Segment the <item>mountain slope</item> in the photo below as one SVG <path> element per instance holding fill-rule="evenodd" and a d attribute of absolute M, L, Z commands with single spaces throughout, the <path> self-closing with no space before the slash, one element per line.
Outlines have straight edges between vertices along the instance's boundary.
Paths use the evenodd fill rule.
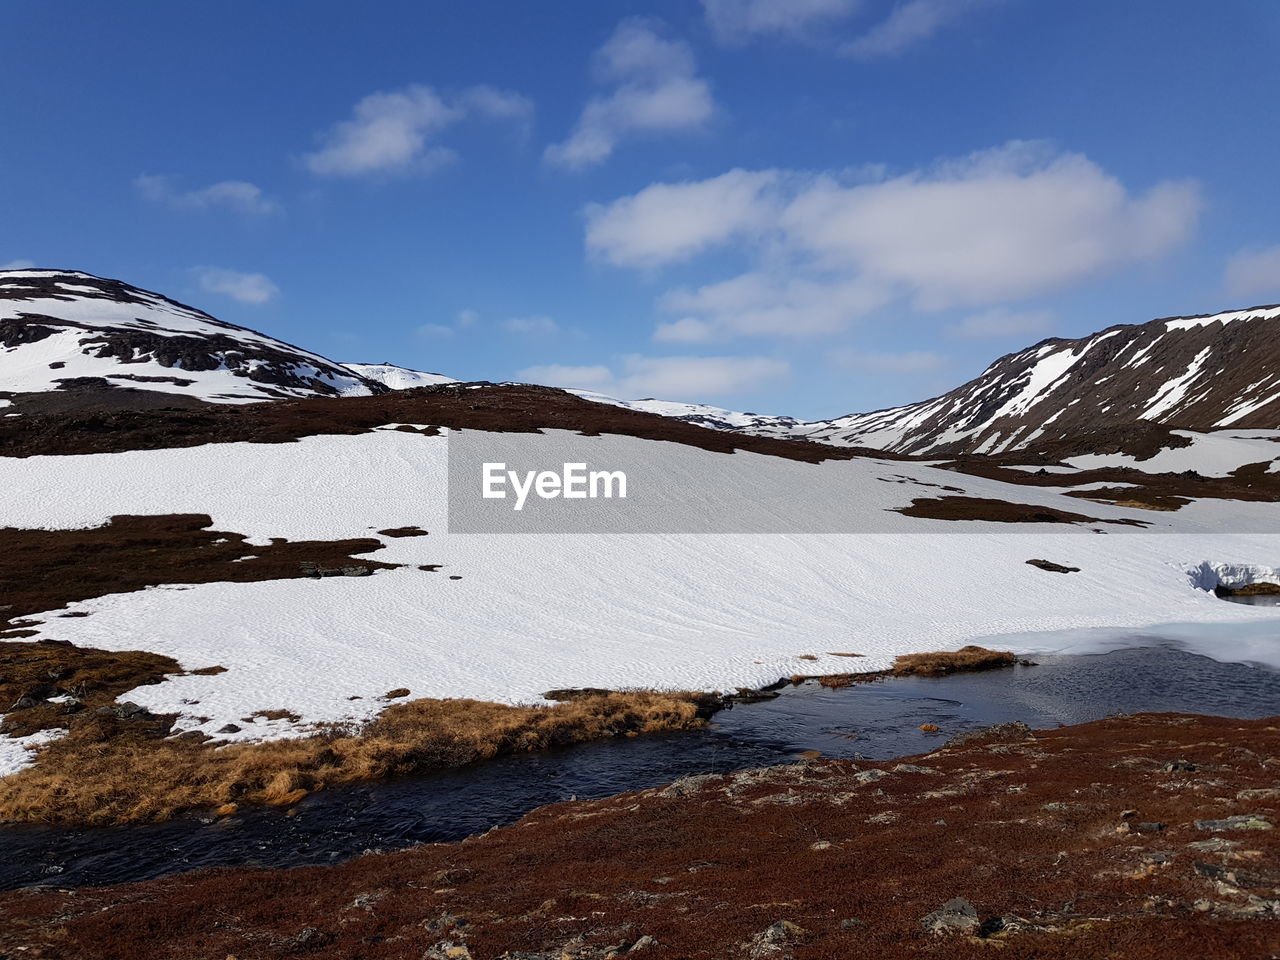
<path fill-rule="evenodd" d="M 132 388 L 181 395 L 211 402 L 240 403 L 291 397 L 361 395 L 383 392 L 387 387 L 327 359 L 257 332 L 218 320 L 201 311 L 131 285 L 78 272 L 50 270 L 0 270 L 0 388 L 6 395 L 72 390 L 110 391 Z"/>
<path fill-rule="evenodd" d="M 364 379 L 377 382 L 392 390 L 405 389 L 460 382 L 453 378 L 435 373 L 419 371 L 384 362 L 379 364 L 351 363 L 341 365 Z"/>
<path fill-rule="evenodd" d="M 709 405 L 652 399 L 624 400 L 585 390 L 568 390 L 573 394 L 590 401 L 651 413 L 716 430 L 744 432 L 759 436 L 785 438 L 793 435 L 797 429 L 806 426 L 801 420 L 783 415 L 765 415 L 747 412 L 737 412 Z"/>
<path fill-rule="evenodd" d="M 1273 429 L 1280 426 L 1280 351 L 1274 346 L 1280 331 L 1280 306 L 1267 306 L 1203 316 L 1157 319 L 1141 325 L 1118 325 L 1080 339 L 1049 339 L 996 361 L 981 376 L 940 397 L 910 405 L 798 426 L 792 435 L 829 443 L 859 445 L 918 455 L 991 454 L 1073 437 L 1106 428 L 1146 422 L 1200 431 L 1224 427 Z"/>

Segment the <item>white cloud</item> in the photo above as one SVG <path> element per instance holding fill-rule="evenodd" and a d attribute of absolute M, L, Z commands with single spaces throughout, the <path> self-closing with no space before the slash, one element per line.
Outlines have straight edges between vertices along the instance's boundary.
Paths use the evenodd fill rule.
<path fill-rule="evenodd" d="M 913 45 L 928 39 L 944 26 L 977 10 L 991 5 L 994 0 L 910 0 L 894 8 L 889 16 L 860 37 L 841 48 L 841 53 L 862 58 L 887 57 L 897 55 Z"/>
<path fill-rule="evenodd" d="M 1158 259 L 1187 238 L 1194 229 L 1200 206 L 1198 186 L 1190 181 L 1165 181 L 1136 194 L 1083 155 L 1058 152 L 1041 143 L 1013 143 L 897 176 L 868 180 L 868 170 L 815 174 L 736 170 L 705 181 L 651 185 L 640 192 L 588 210 L 585 240 L 588 252 L 618 265 L 647 268 L 685 261 L 714 247 L 732 248 L 753 262 L 753 268 L 730 279 L 666 293 L 658 304 L 679 326 L 660 326 L 657 337 L 674 340 L 734 335 L 804 335 L 838 331 L 860 316 L 900 298 L 925 311 L 960 306 L 979 307 L 1021 300 L 1074 284 L 1124 264 Z"/>
<path fill-rule="evenodd" d="M 134 186 L 145 199 L 152 202 L 161 203 L 178 210 L 205 210 L 218 207 L 223 207 L 247 215 L 267 215 L 280 212 L 280 204 L 265 196 L 261 188 L 250 182 L 234 180 L 222 181 L 202 188 L 184 191 L 177 188 L 173 177 L 160 175 L 142 175 L 134 179 Z"/>
<path fill-rule="evenodd" d="M 717 40 L 723 43 L 742 43 L 755 36 L 776 35 L 795 37 L 803 35 L 817 24 L 846 17 L 859 7 L 861 0 L 702 0 L 706 20 Z"/>
<path fill-rule="evenodd" d="M 446 325 L 431 323 L 419 325 L 414 331 L 419 337 L 428 338 L 433 338 L 450 337 L 455 333 L 454 328 Z"/>
<path fill-rule="evenodd" d="M 697 343 L 713 340 L 717 337 L 715 328 L 710 324 L 695 317 L 684 317 L 674 321 L 661 323 L 654 329 L 653 340 L 661 342 Z"/>
<path fill-rule="evenodd" d="M 607 366 L 573 366 L 551 365 L 526 368 L 516 375 L 522 379 L 557 386 L 594 390 L 626 399 L 656 397 L 667 399 L 699 399 L 750 391 L 785 377 L 791 372 L 787 362 L 764 357 L 735 356 L 703 357 L 685 356 L 663 357 L 629 355 L 622 358 L 621 369 L 616 373 Z"/>
<path fill-rule="evenodd" d="M 887 287 L 858 277 L 809 276 L 774 272 L 748 272 L 733 278 L 694 289 L 679 288 L 666 293 L 659 300 L 659 308 L 670 314 L 681 315 L 681 330 L 699 329 L 707 340 L 737 336 L 772 336 L 802 337 L 837 332 L 845 328 L 854 320 L 884 305 L 891 298 Z M 702 324 L 701 328 L 690 327 L 690 320 Z"/>
<path fill-rule="evenodd" d="M 1280 245 L 1256 251 L 1240 251 L 1230 258 L 1226 267 L 1225 282 L 1228 295 L 1235 297 L 1250 297 L 1259 295 L 1274 296 L 1280 293 Z"/>
<path fill-rule="evenodd" d="M 478 322 L 479 318 L 479 313 L 473 309 L 467 308 L 458 312 L 455 317 L 455 322 L 458 327 L 466 327 L 471 326 Z"/>
<path fill-rule="evenodd" d="M 1033 335 L 1048 330 L 1054 321 L 1054 313 L 1048 310 L 1015 311 L 999 307 L 968 316 L 951 329 L 954 336 L 970 339 Z"/>
<path fill-rule="evenodd" d="M 590 98 L 568 140 L 548 146 L 543 156 L 548 163 L 576 171 L 605 162 L 620 142 L 630 136 L 697 130 L 704 126 L 715 110 L 708 83 L 697 75 L 692 49 L 682 41 L 664 39 L 657 31 L 653 21 L 637 18 L 623 21 L 593 59 L 597 81 L 614 86 L 611 93 Z"/>
<path fill-rule="evenodd" d="M 193 272 L 202 289 L 208 292 L 221 294 L 244 303 L 263 304 L 275 298 L 279 292 L 279 288 L 262 273 L 248 273 L 222 268 L 206 266 L 195 268 Z"/>
<path fill-rule="evenodd" d="M 23 270 L 35 267 L 35 262 L 30 260 L 22 259 L 16 259 L 0 265 L 0 270 Z"/>
<path fill-rule="evenodd" d="M 1053 154 L 1044 144 L 1015 143 L 876 184 L 844 187 L 829 178 L 821 178 L 790 204 L 781 227 L 791 242 L 826 267 L 856 269 L 908 289 L 923 309 L 1017 300 L 1062 286 L 1122 263 L 1153 259 L 1169 251 L 1189 235 L 1199 212 L 1198 188 L 1190 182 L 1165 181 L 1141 196 L 1132 196 L 1120 182 L 1080 154 Z"/>
<path fill-rule="evenodd" d="M 351 176 L 430 171 L 455 158 L 453 150 L 431 142 L 435 134 L 471 115 L 515 122 L 525 131 L 533 115 L 533 103 L 522 95 L 485 86 L 474 87 L 453 95 L 441 95 L 429 86 L 414 84 L 401 89 L 370 94 L 356 104 L 351 119 L 337 123 L 322 138 L 322 148 L 304 157 L 305 164 L 314 174 L 338 176 Z"/>
<path fill-rule="evenodd" d="M 873 373 L 901 375 L 912 375 L 932 372 L 946 365 L 946 357 L 934 351 L 919 350 L 896 352 L 837 350 L 830 353 L 830 359 L 839 366 L 850 369 Z"/>
<path fill-rule="evenodd" d="M 545 316 L 528 316 L 512 318 L 503 323 L 504 329 L 513 333 L 537 336 L 548 336 L 559 332 L 559 326 L 552 318 Z"/>
<path fill-rule="evenodd" d="M 606 205 L 594 204 L 586 209 L 586 244 L 589 251 L 618 266 L 655 266 L 675 260 L 681 260 L 745 234 L 762 231 L 776 222 L 780 207 L 765 193 L 780 177 L 775 171 L 753 172 L 737 169 L 703 181 L 668 184 L 658 183 Z"/>

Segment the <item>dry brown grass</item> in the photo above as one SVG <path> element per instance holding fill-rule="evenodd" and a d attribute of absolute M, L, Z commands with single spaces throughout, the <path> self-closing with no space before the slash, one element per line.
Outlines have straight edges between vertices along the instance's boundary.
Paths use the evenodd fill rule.
<path fill-rule="evenodd" d="M 890 674 L 897 676 L 941 676 L 955 672 L 983 670 L 1013 665 L 1018 659 L 1014 653 L 1006 651 L 996 651 L 973 645 L 968 645 L 955 652 L 937 652 L 902 655 L 896 658 Z"/>
<path fill-rule="evenodd" d="M 1 821 L 99 825 L 163 820 L 185 810 L 245 803 L 294 804 L 309 792 L 327 787 L 432 769 L 461 766 L 503 754 L 563 746 L 620 735 L 680 730 L 702 725 L 715 700 L 702 694 L 630 692 L 604 694 L 549 706 L 511 706 L 472 700 L 419 700 L 389 706 L 377 719 L 359 728 L 331 729 L 299 739 L 213 747 L 193 740 L 149 736 L 112 717 L 76 716 L 67 736 L 42 748 L 36 764 L 0 781 L 0 817 Z"/>
<path fill-rule="evenodd" d="M 832 689 L 841 689 L 852 685 L 855 681 L 853 676 L 846 674 L 834 674 L 817 677 L 818 682 L 821 686 Z"/>

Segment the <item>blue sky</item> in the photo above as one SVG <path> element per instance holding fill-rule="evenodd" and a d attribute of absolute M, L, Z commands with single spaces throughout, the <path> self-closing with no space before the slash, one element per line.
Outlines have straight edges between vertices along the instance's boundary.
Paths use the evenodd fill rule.
<path fill-rule="evenodd" d="M 518 378 L 819 418 L 917 400 L 968 380 L 994 358 L 1047 336 L 1076 336 L 1117 323 L 1280 300 L 1280 178 L 1276 178 L 1280 5 L 1260 0 L 751 0 L 332 3 L 325 0 L 202 4 L 15 2 L 4 3 L 7 45 L 0 262 L 81 269 L 148 287 L 340 360 L 393 362 L 470 379 Z"/>

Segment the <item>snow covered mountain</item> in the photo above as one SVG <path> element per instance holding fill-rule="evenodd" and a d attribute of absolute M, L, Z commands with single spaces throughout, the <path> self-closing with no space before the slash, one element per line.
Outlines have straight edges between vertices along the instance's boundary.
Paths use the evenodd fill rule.
<path fill-rule="evenodd" d="M 783 438 L 795 435 L 798 430 L 808 424 L 793 417 L 737 412 L 714 406 L 654 399 L 624 400 L 585 390 L 567 391 L 590 401 L 651 413 L 713 429 L 744 432 L 759 436 Z"/>
<path fill-rule="evenodd" d="M 380 383 L 390 389 L 396 390 L 460 382 L 455 379 L 441 374 L 419 371 L 387 363 L 374 364 L 356 363 L 341 364 L 364 379 Z"/>
<path fill-rule="evenodd" d="M 1083 439 L 1101 430 L 1171 428 L 1194 431 L 1280 428 L 1280 352 L 1273 347 L 1280 324 L 1280 305 L 1201 316 L 1169 318 L 1138 325 L 1118 325 L 1080 339 L 1049 339 L 997 360 L 979 377 L 939 397 L 899 407 L 815 422 L 659 399 L 619 399 L 587 391 L 571 391 L 583 399 L 653 414 L 717 430 L 929 456 L 1001 453 Z M 144 396 L 146 391 L 223 403 L 322 396 L 359 396 L 459 382 L 446 376 L 384 363 L 342 364 L 125 283 L 69 270 L 0 270 L 0 405 L 12 405 L 22 394 Z"/>
<path fill-rule="evenodd" d="M 293 397 L 369 395 L 387 390 L 383 383 L 312 353 L 248 329 L 221 321 L 199 310 L 124 283 L 79 272 L 31 269 L 0 271 L 0 395 L 10 398 L 18 394 L 81 389 L 99 391 L 129 388 L 176 394 L 211 402 L 240 403 Z"/>
<path fill-rule="evenodd" d="M 1280 306 L 1264 306 L 1210 315 L 1157 319 L 1141 325 L 1118 325 L 1080 339 L 1050 339 L 999 359 L 977 378 L 940 397 L 900 407 L 798 426 L 791 435 L 828 443 L 864 446 L 916 455 L 991 454 L 1024 448 L 1034 443 L 1068 439 L 1104 428 L 1145 422 L 1198 431 L 1220 428 L 1269 429 L 1280 427 L 1280 352 L 1274 347 L 1280 331 Z"/>

